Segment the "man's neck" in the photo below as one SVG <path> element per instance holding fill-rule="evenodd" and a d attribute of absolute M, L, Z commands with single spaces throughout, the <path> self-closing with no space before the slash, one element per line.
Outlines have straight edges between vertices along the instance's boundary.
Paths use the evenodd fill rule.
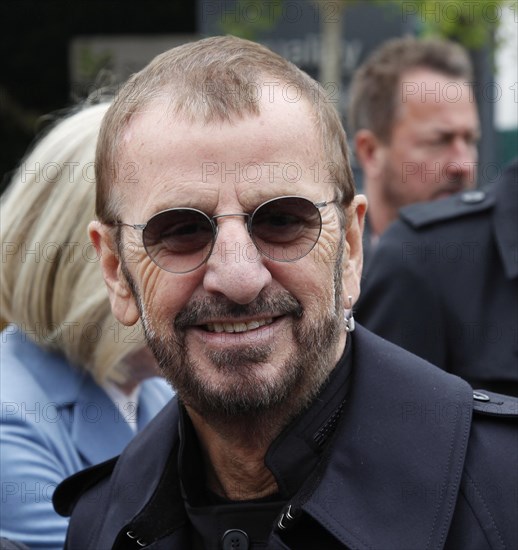
<path fill-rule="evenodd" d="M 308 393 L 305 386 L 293 390 L 287 398 L 265 410 L 240 416 L 201 415 L 189 404 L 183 403 L 195 430 L 202 450 L 209 489 L 219 495 L 232 500 L 250 500 L 264 497 L 276 493 L 278 489 L 276 480 L 265 464 L 264 459 L 272 443 L 292 420 L 309 407 L 315 396 L 325 385 L 327 378 L 337 365 L 343 353 L 346 342 L 346 333 L 344 330 L 336 346 L 336 355 L 331 355 L 325 377 L 315 381 L 313 389 L 315 393 Z"/>
<path fill-rule="evenodd" d="M 207 478 L 208 488 L 215 493 L 230 500 L 249 500 L 261 498 L 276 493 L 278 489 L 275 478 L 265 464 L 264 458 L 271 442 L 278 435 L 279 429 L 273 429 L 269 435 L 263 432 L 254 438 L 250 431 L 254 429 L 249 425 L 241 427 L 238 425 L 221 430 L 205 421 L 202 417 L 191 408 L 186 406 L 189 416 L 196 431 L 203 453 Z"/>

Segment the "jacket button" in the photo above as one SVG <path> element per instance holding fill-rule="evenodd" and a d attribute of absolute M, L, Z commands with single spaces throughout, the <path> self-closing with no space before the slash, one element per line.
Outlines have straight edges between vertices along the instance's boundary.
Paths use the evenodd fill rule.
<path fill-rule="evenodd" d="M 483 393 L 478 391 L 474 391 L 473 394 L 473 398 L 478 401 L 485 402 L 490 401 L 490 397 Z"/>
<path fill-rule="evenodd" d="M 481 190 L 472 190 L 464 192 L 461 196 L 462 203 L 469 204 L 477 204 L 485 200 L 486 196 L 485 192 Z"/>
<path fill-rule="evenodd" d="M 223 550 L 249 550 L 249 539 L 247 533 L 241 530 L 237 529 L 231 529 L 233 530 L 228 530 L 223 534 L 222 541 L 222 546 Z"/>

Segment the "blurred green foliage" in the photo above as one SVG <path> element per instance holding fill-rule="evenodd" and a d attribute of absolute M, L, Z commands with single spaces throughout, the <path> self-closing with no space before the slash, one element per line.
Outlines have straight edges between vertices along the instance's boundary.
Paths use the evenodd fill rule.
<path fill-rule="evenodd" d="M 491 44 L 496 31 L 505 16 L 514 16 L 507 11 L 508 5 L 514 13 L 515 22 L 518 16 L 518 0 L 370 0 L 376 4 L 397 6 L 401 11 L 401 15 L 404 21 L 414 17 L 418 34 L 422 36 L 437 36 L 457 41 L 470 50 L 482 49 L 485 45 Z M 359 0 L 338 0 L 347 5 L 357 4 Z M 325 2 L 329 0 L 321 0 Z"/>
<path fill-rule="evenodd" d="M 419 36 L 438 36 L 457 41 L 469 49 L 479 49 L 490 43 L 503 17 L 509 16 L 505 8 L 510 5 L 514 12 L 515 21 L 518 16 L 518 0 L 308 0 L 329 14 L 329 7 L 338 2 L 347 7 L 352 5 L 369 3 L 398 9 L 404 21 L 412 20 Z M 235 35 L 254 40 L 263 32 L 273 30 L 283 12 L 283 5 L 288 6 L 287 0 L 271 0 L 267 2 L 260 0 L 236 0 L 231 13 L 221 15 L 219 26 L 222 33 Z M 233 17 L 232 13 L 239 13 L 242 17 Z"/>
<path fill-rule="evenodd" d="M 396 2 L 401 5 L 402 15 L 407 16 L 411 14 L 415 16 L 420 34 L 424 36 L 439 36 L 457 41 L 469 49 L 473 50 L 482 48 L 492 42 L 494 34 L 504 17 L 509 16 L 506 6 L 511 6 L 516 16 L 518 12 L 518 2 L 513 0 L 411 0 Z"/>
<path fill-rule="evenodd" d="M 222 15 L 218 24 L 222 34 L 229 34 L 251 40 L 256 40 L 261 33 L 272 30 L 281 16 L 283 7 L 283 0 L 270 0 L 266 3 L 261 0 L 236 0 L 231 13 Z M 240 17 L 234 17 L 232 13 L 238 13 Z"/>

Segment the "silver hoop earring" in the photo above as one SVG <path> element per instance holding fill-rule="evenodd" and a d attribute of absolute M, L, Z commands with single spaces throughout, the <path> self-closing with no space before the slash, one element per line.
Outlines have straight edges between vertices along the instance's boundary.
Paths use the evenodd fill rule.
<path fill-rule="evenodd" d="M 352 296 L 348 296 L 350 305 L 350 307 L 349 311 L 345 313 L 344 319 L 345 323 L 345 328 L 347 332 L 353 332 L 355 329 L 355 322 L 353 314 L 352 303 Z"/>

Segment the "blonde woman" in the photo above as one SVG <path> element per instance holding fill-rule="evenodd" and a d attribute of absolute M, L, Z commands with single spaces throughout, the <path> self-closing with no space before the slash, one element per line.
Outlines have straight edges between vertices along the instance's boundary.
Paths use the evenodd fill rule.
<path fill-rule="evenodd" d="M 34 548 L 62 548 L 68 521 L 54 513 L 51 500 L 55 486 L 64 478 L 84 468 L 118 455 L 135 433 L 143 427 L 171 397 L 171 390 L 157 374 L 155 362 L 145 345 L 141 329 L 123 327 L 113 317 L 95 250 L 87 239 L 87 223 L 94 218 L 95 187 L 94 180 L 94 156 L 98 130 L 107 105 L 103 104 L 84 108 L 61 122 L 42 138 L 22 163 L 2 201 L 0 213 L 2 250 L 1 275 L 1 315 L 9 324 L 0 335 L 1 414 L 0 453 L 2 478 L 1 535 Z"/>

